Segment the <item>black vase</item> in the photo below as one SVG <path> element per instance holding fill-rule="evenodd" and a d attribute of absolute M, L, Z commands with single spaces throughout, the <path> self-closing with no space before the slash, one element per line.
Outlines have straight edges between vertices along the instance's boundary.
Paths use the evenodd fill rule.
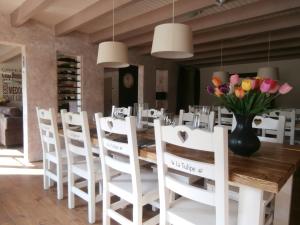
<path fill-rule="evenodd" d="M 229 135 L 229 147 L 232 152 L 238 155 L 245 156 L 250 156 L 257 151 L 260 147 L 260 141 L 254 131 L 252 127 L 252 122 L 255 116 L 247 116 L 236 114 L 234 114 L 237 122 L 236 127 L 233 132 Z"/>

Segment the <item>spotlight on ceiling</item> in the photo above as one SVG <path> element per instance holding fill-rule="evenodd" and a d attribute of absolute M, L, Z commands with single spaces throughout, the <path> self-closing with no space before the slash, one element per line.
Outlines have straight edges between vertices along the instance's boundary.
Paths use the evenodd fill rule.
<path fill-rule="evenodd" d="M 219 6 L 223 5 L 226 1 L 227 0 L 216 0 L 216 2 Z"/>

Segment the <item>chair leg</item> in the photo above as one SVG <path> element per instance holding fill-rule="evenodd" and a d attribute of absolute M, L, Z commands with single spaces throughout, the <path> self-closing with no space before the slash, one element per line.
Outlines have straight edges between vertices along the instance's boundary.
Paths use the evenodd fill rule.
<path fill-rule="evenodd" d="M 73 187 L 75 183 L 74 182 L 74 175 L 73 173 L 69 171 L 68 174 L 68 206 L 70 209 L 75 207 L 75 202 L 74 193 L 72 191 L 72 187 Z"/>
<path fill-rule="evenodd" d="M 143 206 L 138 202 L 134 204 L 133 205 L 133 224 L 138 225 L 142 224 L 142 218 Z"/>
<path fill-rule="evenodd" d="M 48 178 L 48 182 L 50 187 L 52 187 L 54 185 L 54 181 L 49 177 Z M 47 160 L 47 170 L 51 171 L 51 161 L 49 160 Z"/>
<path fill-rule="evenodd" d="M 103 222 L 102 220 L 103 225 L 108 225 L 112 224 L 110 222 L 110 217 L 108 216 L 108 212 L 107 212 L 110 207 L 111 203 L 110 201 L 111 201 L 110 193 L 108 191 L 107 192 L 103 186 L 103 210 L 102 208 L 103 214 Z"/>
<path fill-rule="evenodd" d="M 43 179 L 44 189 L 47 190 L 49 189 L 49 179 L 47 175 L 46 174 L 47 169 L 48 171 L 48 166 L 47 161 L 44 157 L 43 164 Z"/>
<path fill-rule="evenodd" d="M 88 219 L 89 223 L 95 223 L 95 195 L 96 197 L 95 190 L 95 182 L 94 182 L 90 180 L 88 182 L 88 213 Z"/>
<path fill-rule="evenodd" d="M 62 198 L 63 200 L 63 181 L 62 168 L 58 163 L 57 165 L 57 199 L 61 200 Z"/>

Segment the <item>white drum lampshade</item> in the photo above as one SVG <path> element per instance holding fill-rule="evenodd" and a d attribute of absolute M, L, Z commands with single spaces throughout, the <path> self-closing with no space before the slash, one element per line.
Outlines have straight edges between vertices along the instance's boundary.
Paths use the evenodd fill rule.
<path fill-rule="evenodd" d="M 129 66 L 128 59 L 128 49 L 126 45 L 124 43 L 120 42 L 110 41 L 106 41 L 108 42 L 103 42 L 99 44 L 98 52 L 97 63 L 98 64 L 102 65 L 103 67 L 112 68 L 122 68 L 127 67 Z"/>
<path fill-rule="evenodd" d="M 268 66 L 266 67 L 262 67 L 258 69 L 257 75 L 258 77 L 267 78 L 271 79 L 278 80 L 278 68 L 276 67 L 272 67 Z"/>
<path fill-rule="evenodd" d="M 193 57 L 193 48 L 192 31 L 190 27 L 184 24 L 176 23 L 165 23 L 167 24 L 162 24 L 155 27 L 153 41 L 152 46 L 151 55 L 156 57 L 170 59 L 180 59 Z"/>
<path fill-rule="evenodd" d="M 217 71 L 215 72 L 214 72 L 212 76 L 214 77 L 218 77 L 222 82 L 222 83 L 226 83 L 228 80 L 228 78 L 229 74 L 227 72 L 223 71 Z"/>

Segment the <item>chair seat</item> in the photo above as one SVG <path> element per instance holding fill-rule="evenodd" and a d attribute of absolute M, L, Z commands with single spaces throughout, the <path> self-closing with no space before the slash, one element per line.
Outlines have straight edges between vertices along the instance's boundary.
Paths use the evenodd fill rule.
<path fill-rule="evenodd" d="M 196 202 L 186 198 L 182 197 L 172 202 L 170 207 L 167 212 L 167 216 L 171 224 L 177 225 L 175 224 L 196 225 L 215 225 L 216 223 L 215 207 Z M 237 202 L 230 200 L 229 203 L 229 225 L 237 225 L 238 206 Z"/>
<path fill-rule="evenodd" d="M 72 171 L 76 174 L 86 179 L 88 179 L 88 175 L 87 162 L 85 161 L 81 161 L 74 163 L 72 166 Z M 93 159 L 94 171 L 95 179 L 98 180 L 102 178 L 101 165 L 100 159 L 99 158 L 95 158 Z"/>
<path fill-rule="evenodd" d="M 56 152 L 54 151 L 50 152 L 47 152 L 46 154 L 46 158 L 51 161 L 55 163 L 57 163 L 57 161 Z M 61 149 L 61 157 L 64 162 L 66 162 L 67 158 L 67 156 L 66 149 Z"/>
<path fill-rule="evenodd" d="M 152 170 L 146 169 L 142 169 L 140 170 L 141 178 L 141 187 L 143 198 L 147 198 L 148 201 L 150 196 L 154 200 L 158 199 L 158 194 L 159 196 L 158 189 L 158 181 L 157 174 L 152 172 Z M 119 176 L 113 177 L 110 183 L 114 185 L 120 189 L 125 191 L 126 192 L 131 194 L 132 192 L 132 186 L 131 175 L 127 174 L 122 174 Z"/>

